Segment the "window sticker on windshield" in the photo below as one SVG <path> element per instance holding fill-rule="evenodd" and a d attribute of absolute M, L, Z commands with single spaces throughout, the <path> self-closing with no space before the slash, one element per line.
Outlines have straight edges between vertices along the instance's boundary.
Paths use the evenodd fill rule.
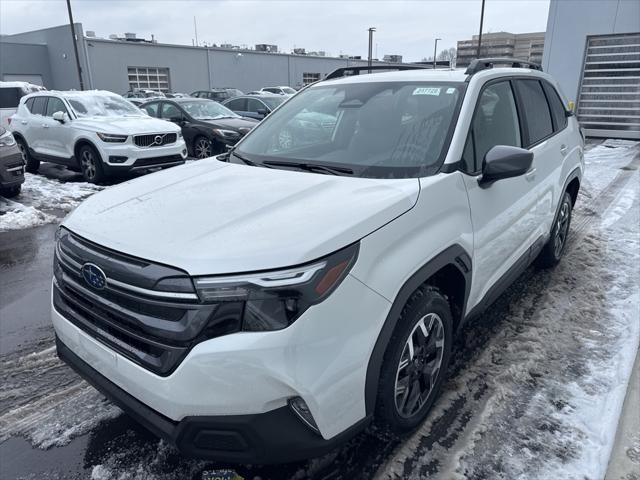
<path fill-rule="evenodd" d="M 449 88 L 446 90 L 446 94 L 451 94 L 455 92 L 457 90 L 454 88 Z"/>
<path fill-rule="evenodd" d="M 429 87 L 419 87 L 415 89 L 414 88 L 413 95 L 432 95 L 436 96 L 440 95 L 441 88 Z"/>

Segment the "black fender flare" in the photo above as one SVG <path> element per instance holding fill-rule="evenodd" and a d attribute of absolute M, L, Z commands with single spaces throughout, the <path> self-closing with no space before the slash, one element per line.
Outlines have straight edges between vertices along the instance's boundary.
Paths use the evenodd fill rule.
<path fill-rule="evenodd" d="M 471 286 L 472 261 L 470 256 L 464 248 L 458 244 L 454 244 L 435 256 L 414 273 L 402 286 L 395 298 L 379 334 L 368 362 L 365 386 L 365 406 L 366 414 L 370 416 L 374 413 L 382 364 L 389 341 L 400 317 L 403 307 L 416 289 L 423 284 L 437 272 L 447 265 L 452 265 L 462 273 L 465 279 L 465 292 L 463 306 L 461 314 L 464 318 L 464 313 Z"/>

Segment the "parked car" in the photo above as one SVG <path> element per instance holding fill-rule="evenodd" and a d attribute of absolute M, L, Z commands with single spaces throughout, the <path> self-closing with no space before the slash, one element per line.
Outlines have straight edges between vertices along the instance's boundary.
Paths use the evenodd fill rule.
<path fill-rule="evenodd" d="M 225 87 L 226 88 L 216 88 L 209 90 L 202 90 L 191 93 L 191 97 L 198 98 L 208 99 L 213 100 L 217 102 L 222 102 L 230 98 L 237 97 L 235 96 L 243 95 L 242 91 L 238 89 Z"/>
<path fill-rule="evenodd" d="M 25 82 L 8 82 L 0 81 L 0 126 L 7 128 L 9 124 L 9 119 L 16 111 L 21 98 L 30 93 L 38 91 L 45 90 L 45 88 L 41 86 L 32 84 Z"/>
<path fill-rule="evenodd" d="M 22 183 L 24 183 L 24 161 L 13 135 L 5 127 L 0 126 L 0 195 L 6 197 L 12 197 L 16 196 L 20 193 Z"/>
<path fill-rule="evenodd" d="M 190 98 L 190 95 L 184 93 L 176 92 L 172 92 L 170 93 L 166 93 L 165 96 L 167 98 Z"/>
<path fill-rule="evenodd" d="M 222 104 L 239 115 L 256 119 L 261 120 L 287 99 L 287 97 L 269 94 L 265 95 L 245 95 L 226 100 Z"/>
<path fill-rule="evenodd" d="M 264 87 L 259 91 L 264 92 L 271 93 L 281 95 L 292 95 L 298 92 L 294 89 L 290 87 L 286 86 L 277 86 L 275 87 Z"/>
<path fill-rule="evenodd" d="M 26 161 L 26 171 L 33 173 L 37 172 L 41 161 L 57 163 L 81 172 L 86 181 L 97 183 L 109 175 L 133 171 L 167 167 L 184 163 L 187 153 L 180 128 L 167 122 L 151 118 L 122 97 L 105 91 L 70 92 L 52 92 L 33 93 L 22 98 L 17 112 L 12 117 L 11 127 L 19 147 Z"/>
<path fill-rule="evenodd" d="M 144 99 L 155 98 L 164 98 L 165 96 L 164 92 L 148 89 L 135 89 L 127 92 L 122 96 L 127 99 L 138 98 Z"/>
<path fill-rule="evenodd" d="M 144 98 L 131 97 L 126 99 L 135 106 L 137 107 L 141 107 L 140 106 L 148 101 L 148 99 Z"/>
<path fill-rule="evenodd" d="M 160 118 L 172 122 L 181 127 L 183 135 L 191 156 L 201 159 L 224 152 L 228 146 L 232 146 L 254 127 L 257 122 L 253 119 L 241 117 L 219 103 L 206 99 L 187 98 L 183 99 L 178 98 L 174 99 L 157 100 L 145 103 L 141 106 L 150 116 Z"/>
<path fill-rule="evenodd" d="M 224 461 L 257 463 L 289 461 L 322 454 L 359 432 L 373 420 L 396 433 L 411 432 L 423 422 L 443 386 L 456 334 L 478 315 L 534 260 L 541 266 L 554 266 L 563 256 L 584 167 L 584 146 L 577 119 L 566 110 L 555 79 L 535 68 L 491 68 L 494 60 L 474 61 L 466 71 L 411 70 L 334 78 L 338 72 L 298 93 L 260 123 L 227 155 L 228 163 L 204 160 L 96 193 L 71 213 L 58 229 L 54 272 L 52 317 L 59 356 L 142 424 L 190 455 Z M 330 136 L 319 137 L 315 143 L 279 145 L 278 135 L 301 114 L 315 112 L 337 118 Z"/>

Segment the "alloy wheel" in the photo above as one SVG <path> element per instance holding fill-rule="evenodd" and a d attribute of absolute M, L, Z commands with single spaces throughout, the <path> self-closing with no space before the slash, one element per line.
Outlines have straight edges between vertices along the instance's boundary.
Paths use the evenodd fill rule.
<path fill-rule="evenodd" d="M 397 412 L 402 418 L 409 418 L 416 414 L 428 401 L 437 381 L 443 359 L 445 335 L 442 319 L 436 313 L 429 313 L 420 319 L 413 328 L 407 339 L 400 358 L 397 370 L 395 384 L 395 404 Z"/>
<path fill-rule="evenodd" d="M 195 154 L 196 158 L 201 159 L 207 158 L 211 156 L 211 152 L 212 150 L 210 141 L 204 138 L 200 138 L 196 143 L 195 148 Z"/>
<path fill-rule="evenodd" d="M 564 200 L 556 222 L 554 241 L 554 255 L 559 258 L 565 245 L 569 227 L 570 207 L 568 202 Z"/>
<path fill-rule="evenodd" d="M 97 170 L 95 162 L 95 158 L 93 154 L 90 150 L 86 149 L 82 152 L 81 159 L 81 167 L 83 172 L 85 176 L 88 180 L 92 180 L 96 175 L 96 170 Z"/>

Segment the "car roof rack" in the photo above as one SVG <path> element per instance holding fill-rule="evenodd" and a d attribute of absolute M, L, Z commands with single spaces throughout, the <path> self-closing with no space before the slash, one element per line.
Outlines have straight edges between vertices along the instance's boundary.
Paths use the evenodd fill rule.
<path fill-rule="evenodd" d="M 359 75 L 363 71 L 367 73 L 378 71 L 386 71 L 395 70 L 399 71 L 408 70 L 414 70 L 431 68 L 431 66 L 415 65 L 376 65 L 368 66 L 355 66 L 341 67 L 333 71 L 326 76 L 323 81 L 349 76 Z"/>
<path fill-rule="evenodd" d="M 541 65 L 525 60 L 514 58 L 482 58 L 478 59 L 474 59 L 464 73 L 471 76 L 480 71 L 493 68 L 495 64 L 500 65 L 507 65 L 513 68 L 527 68 L 542 71 Z"/>

